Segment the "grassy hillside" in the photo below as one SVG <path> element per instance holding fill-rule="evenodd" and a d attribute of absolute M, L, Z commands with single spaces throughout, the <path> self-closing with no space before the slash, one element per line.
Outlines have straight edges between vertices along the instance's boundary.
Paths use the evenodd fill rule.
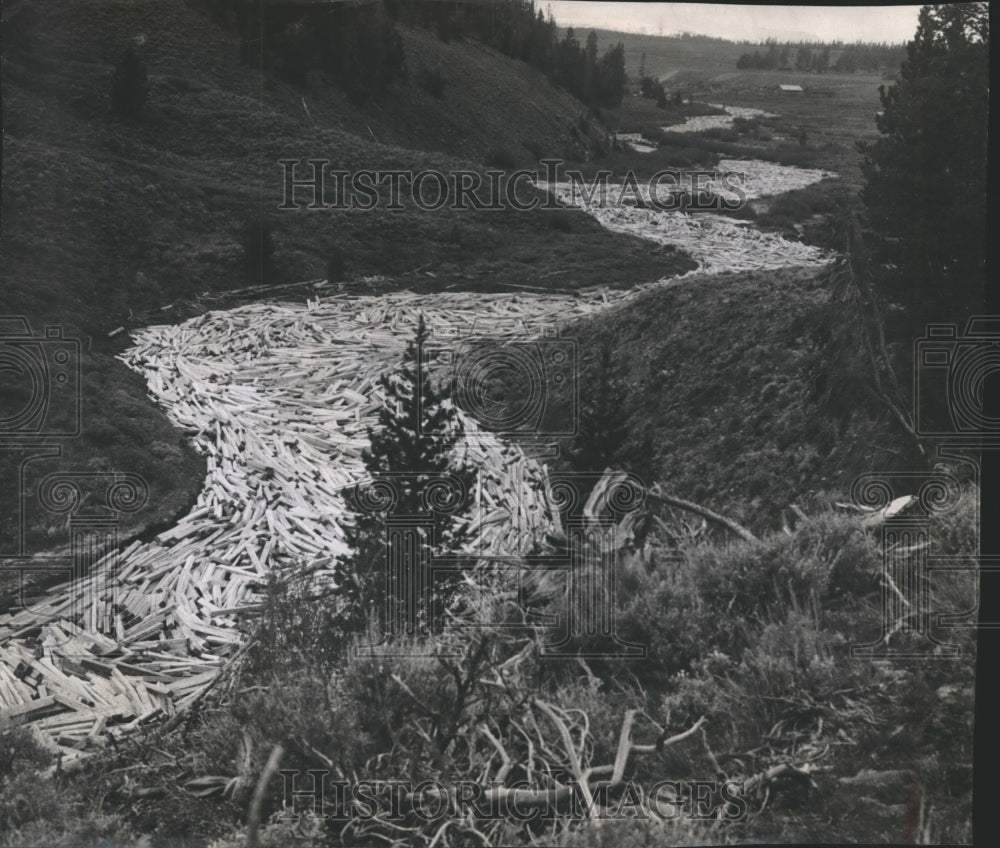
<path fill-rule="evenodd" d="M 597 30 L 599 49 L 604 50 L 606 46 L 621 42 L 625 49 L 626 69 L 631 78 L 637 78 L 641 60 L 644 53 L 646 74 L 665 82 L 680 82 L 686 79 L 709 78 L 733 69 L 739 56 L 748 49 L 734 42 L 704 37 L 661 36 L 603 30 Z"/>
<path fill-rule="evenodd" d="M 918 455 L 885 407 L 862 390 L 846 390 L 839 382 L 850 376 L 847 364 L 831 356 L 830 322 L 835 310 L 828 270 L 786 269 L 772 272 L 689 278 L 665 289 L 657 289 L 613 311 L 566 328 L 565 336 L 577 339 L 582 367 L 578 384 L 580 409 L 597 400 L 601 390 L 600 353 L 605 346 L 611 350 L 611 379 L 620 397 L 617 408 L 626 437 L 608 463 L 631 470 L 650 485 L 657 483 L 679 497 L 702 503 L 762 532 L 778 529 L 796 508 L 808 510 L 831 499 L 847 500 L 855 477 L 875 469 L 921 467 Z M 554 400 L 552 415 L 568 425 L 572 411 L 564 395 Z M 561 461 L 569 462 L 571 440 L 562 442 Z M 512 403 L 517 404 L 517 387 L 510 386 Z"/>
<path fill-rule="evenodd" d="M 483 574 L 437 637 L 405 639 L 400 657 L 359 656 L 328 601 L 293 575 L 273 574 L 258 614 L 246 617 L 246 649 L 203 698 L 186 699 L 180 719 L 119 737 L 70 773 L 24 729 L 0 727 L 0 845 L 58 845 L 243 846 L 254 787 L 271 755 L 284 750 L 282 767 L 378 780 L 424 779 L 498 786 L 526 777 L 537 788 L 620 772 L 637 785 L 726 777 L 749 783 L 747 815 L 729 824 L 683 815 L 677 822 L 535 822 L 499 817 L 373 823 L 365 833 L 336 820 L 268 821 L 282 806 L 282 780 L 261 783 L 262 845 L 383 844 L 559 844 L 567 846 L 843 841 L 970 841 L 974 630 L 945 633 L 964 653 L 948 663 L 911 631 L 893 637 L 920 661 L 904 665 L 858 660 L 849 648 L 883 636 L 881 616 L 883 549 L 844 501 L 858 473 L 923 467 L 889 413 L 865 392 L 863 353 L 851 349 L 829 271 L 788 270 L 685 278 L 564 330 L 579 346 L 581 401 L 595 400 L 603 348 L 621 396 L 610 409 L 624 439 L 609 462 L 750 527 L 759 540 L 689 532 L 665 510 L 616 562 L 612 612 L 619 635 L 649 649 L 643 660 L 592 657 L 608 633 L 574 634 L 565 653 L 541 657 L 552 623 L 579 613 L 573 592 L 540 590 L 526 601 L 503 574 Z M 240 64 L 238 38 L 183 0 L 37 0 L 19 5 L 19 39 L 3 56 L 3 242 L 0 261 L 6 310 L 30 318 L 36 334 L 52 323 L 81 340 L 83 432 L 57 457 L 29 468 L 27 501 L 49 469 L 140 473 L 150 484 L 149 506 L 129 523 L 126 534 L 150 533 L 189 504 L 204 478 L 204 463 L 147 398 L 143 381 L 115 360 L 130 330 L 257 298 L 415 290 L 496 290 L 634 285 L 693 267 L 683 252 L 607 232 L 583 212 L 363 210 L 280 210 L 283 159 L 326 158 L 336 169 L 512 169 L 548 155 L 623 168 L 708 163 L 720 155 L 769 158 L 842 171 L 847 192 L 857 185 L 854 139 L 872 131 L 873 78 L 810 77 L 810 92 L 787 100 L 767 72 L 735 73 L 729 45 L 702 39 L 673 40 L 654 66 L 690 86 L 705 82 L 708 101 L 761 107 L 780 115 L 726 134 L 693 136 L 649 154 L 601 152 L 603 129 L 579 104 L 530 69 L 471 42 L 442 43 L 426 31 L 401 30 L 410 75 L 364 107 L 353 106 L 334 83 L 316 74 L 299 90 Z M 968 565 L 978 545 L 978 494 L 965 479 L 954 510 L 928 520 L 934 553 Z M 115 118 L 108 109 L 109 73 L 129 45 L 137 49 L 149 69 L 150 98 L 140 121 Z M 830 181 L 778 199 L 756 222 L 786 229 L 805 214 L 827 215 L 838 196 Z M 935 583 L 935 613 L 962 613 L 975 606 L 971 571 Z M 0 539 L 17 534 L 16 453 L 1 459 Z M 34 510 L 26 518 L 29 551 L 66 544 L 66 520 Z M 248 262 L 248 224 L 271 233 L 271 261 Z M 632 718 L 637 722 L 626 773 L 614 764 Z M 564 398 L 554 397 L 551 409 L 569 415 Z M 54 423 L 65 424 L 73 404 L 65 403 Z M 342 260 L 340 279 L 322 280 Z"/>
<path fill-rule="evenodd" d="M 321 158 L 342 169 L 455 169 L 529 165 L 545 154 L 584 159 L 596 150 L 603 131 L 583 115 L 581 105 L 526 66 L 470 42 L 443 44 L 426 32 L 402 29 L 410 75 L 377 102 L 355 108 L 334 84 L 315 74 L 302 92 L 240 63 L 238 37 L 183 0 L 23 2 L 7 30 L 3 63 L 4 142 L 2 270 L 5 312 L 27 316 L 37 334 L 48 324 L 60 324 L 83 344 L 82 436 L 64 445 L 64 457 L 32 472 L 82 466 L 139 473 L 151 484 L 149 507 L 132 517 L 131 531 L 158 524 L 186 507 L 201 483 L 202 463 L 146 399 L 143 384 L 112 358 L 128 343 L 126 332 L 108 338 L 112 330 L 168 321 L 221 305 L 218 292 L 324 278 L 334 249 L 343 257 L 343 285 L 364 292 L 417 287 L 501 289 L 522 285 L 630 285 L 692 266 L 680 252 L 653 255 L 645 243 L 607 233 L 581 212 L 423 211 L 411 205 L 399 211 L 279 211 L 284 178 L 278 159 Z M 148 68 L 149 98 L 141 120 L 112 116 L 108 98 L 110 74 L 124 49 L 134 46 Z M 247 262 L 246 226 L 264 219 L 273 232 L 274 254 L 268 270 Z M 64 543 L 64 527 L 47 514 L 34 514 L 27 519 L 29 551 Z M 15 538 L 15 485 L 4 487 L 4 537 Z M 437 68 L 446 84 L 438 97 L 420 84 L 424 67 Z M 12 479 L 17 459 L 2 460 L 5 480 Z"/>

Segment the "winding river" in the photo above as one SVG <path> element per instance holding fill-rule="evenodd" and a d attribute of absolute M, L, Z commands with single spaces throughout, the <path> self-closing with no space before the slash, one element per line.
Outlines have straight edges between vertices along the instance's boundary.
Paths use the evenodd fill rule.
<path fill-rule="evenodd" d="M 111 726 L 122 732 L 173 713 L 194 701 L 240 644 L 240 611 L 257 603 L 270 570 L 310 562 L 317 580 L 329 579 L 333 559 L 344 551 L 342 491 L 361 477 L 366 433 L 382 400 L 376 378 L 397 363 L 421 313 L 437 340 L 457 340 L 480 336 L 527 341 L 575 319 L 613 308 L 655 285 L 677 284 L 677 277 L 627 291 L 593 291 L 574 295 L 457 293 L 418 295 L 406 291 L 376 296 L 333 296 L 302 303 L 259 303 L 202 315 L 179 325 L 149 327 L 132 334 L 134 344 L 121 358 L 147 380 L 151 396 L 190 437 L 209 465 L 206 480 L 193 511 L 152 541 L 109 554 L 80 582 L 54 587 L 42 602 L 9 618 L 0 628 L 0 719 L 20 715 L 29 720 L 45 745 L 63 754 L 63 766 L 91 755 L 97 738 Z M 634 205 L 586 205 L 563 184 L 547 187 L 561 199 L 584 209 L 608 229 L 683 248 L 700 264 L 683 277 L 692 284 L 710 285 L 714 273 L 796 266 L 818 267 L 833 257 L 819 249 L 758 230 L 753 224 L 717 214 L 690 215 Z M 485 555 L 526 552 L 552 521 L 545 493 L 545 467 L 466 420 L 469 437 L 458 451 L 483 470 L 469 547 Z M 748 198 L 767 196 L 835 175 L 750 161 L 728 161 L 719 168 L 744 173 L 743 190 Z"/>

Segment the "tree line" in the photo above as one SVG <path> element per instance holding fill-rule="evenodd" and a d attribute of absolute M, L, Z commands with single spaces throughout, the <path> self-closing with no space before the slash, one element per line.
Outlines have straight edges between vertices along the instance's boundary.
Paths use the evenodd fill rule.
<path fill-rule="evenodd" d="M 829 71 L 852 73 L 856 71 L 876 72 L 896 69 L 906 56 L 905 46 L 885 43 L 862 43 L 846 44 L 842 42 L 820 43 L 782 43 L 771 40 L 764 43 L 764 48 L 741 54 L 736 64 L 738 69 L 775 70 L 792 69 L 799 71 L 823 73 Z"/>
<path fill-rule="evenodd" d="M 431 28 L 445 41 L 473 38 L 513 58 L 523 61 L 547 75 L 554 83 L 566 89 L 589 106 L 611 108 L 619 106 L 623 97 L 626 81 L 624 47 L 620 42 L 599 54 L 597 33 L 591 31 L 582 45 L 571 27 L 567 29 L 563 38 L 559 38 L 558 27 L 550 11 L 548 16 L 530 0 L 504 0 L 488 3 L 475 3 L 451 1 L 410 3 L 405 0 L 384 0 L 389 13 L 409 24 Z"/>
<path fill-rule="evenodd" d="M 405 59 L 402 41 L 383 3 L 350 2 L 322 4 L 305 4 L 291 0 L 198 0 L 218 23 L 240 33 L 240 56 L 243 62 L 266 71 L 298 87 L 305 87 L 310 71 L 321 71 L 335 79 L 353 103 L 360 104 L 378 95 L 392 82 L 406 77 Z"/>
<path fill-rule="evenodd" d="M 381 94 L 391 82 L 406 78 L 405 53 L 396 23 L 433 29 L 444 42 L 472 38 L 534 67 L 589 106 L 613 108 L 621 104 L 626 82 L 624 48 L 620 43 L 599 54 L 595 32 L 591 32 L 582 45 L 571 28 L 560 40 L 555 19 L 536 8 L 533 0 L 503 0 L 491 3 L 431 2 L 410 3 L 405 0 L 381 0 L 377 2 L 300 3 L 295 0 L 199 0 L 218 22 L 240 33 L 242 58 L 245 63 L 262 68 L 297 86 L 304 87 L 310 71 L 321 71 L 333 77 L 345 90 L 353 102 L 362 103 Z"/>

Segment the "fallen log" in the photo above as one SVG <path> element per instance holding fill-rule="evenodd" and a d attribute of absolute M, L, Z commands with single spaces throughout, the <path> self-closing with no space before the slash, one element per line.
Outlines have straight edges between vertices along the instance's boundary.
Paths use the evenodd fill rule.
<path fill-rule="evenodd" d="M 676 507 L 699 515 L 726 528 L 744 540 L 756 543 L 760 541 L 753 533 L 735 521 L 698 504 L 660 491 L 658 486 L 647 489 L 647 496 L 651 499 L 669 506 Z"/>

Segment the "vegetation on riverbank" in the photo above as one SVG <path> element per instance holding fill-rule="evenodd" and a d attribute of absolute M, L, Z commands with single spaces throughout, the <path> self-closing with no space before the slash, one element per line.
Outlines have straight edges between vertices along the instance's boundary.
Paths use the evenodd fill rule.
<path fill-rule="evenodd" d="M 12 767 L 0 777 L 0 844 L 74 844 L 101 836 L 119 844 L 149 833 L 152 845 L 205 844 L 242 845 L 254 785 L 275 745 L 283 746 L 282 768 L 296 772 L 294 788 L 309 790 L 310 768 L 330 782 L 434 780 L 446 786 L 523 778 L 529 788 L 575 784 L 567 745 L 577 748 L 583 767 L 615 762 L 621 725 L 635 712 L 631 741 L 651 749 L 633 752 L 605 800 L 605 815 L 640 820 L 604 822 L 612 834 L 630 828 L 664 844 L 725 843 L 746 840 L 904 841 L 908 832 L 933 841 L 968 841 L 974 630 L 949 631 L 946 638 L 964 649 L 961 659 L 888 664 L 850 657 L 850 647 L 880 636 L 878 536 L 862 530 L 858 516 L 827 505 L 812 510 L 793 535 L 769 534 L 758 543 L 704 542 L 678 548 L 656 534 L 642 552 L 621 562 L 616 620 L 620 637 L 647 645 L 647 658 L 630 662 L 539 656 L 546 628 L 508 629 L 525 612 L 492 590 L 472 633 L 457 623 L 436 637 L 394 643 L 408 656 L 352 653 L 325 605 L 300 601 L 296 581 L 273 583 L 249 653 L 177 729 L 131 735 L 77 774 L 26 781 L 29 770 L 53 762 L 20 731 L 3 735 Z M 309 818 L 310 795 L 299 796 L 299 819 L 280 818 L 263 828 L 261 845 L 381 844 L 378 834 L 431 839 L 444 819 L 353 815 L 337 819 L 330 788 L 326 821 Z M 577 815 L 524 822 L 513 816 L 476 816 L 466 808 L 440 836 L 444 845 L 466 844 L 478 830 L 503 844 L 526 844 L 530 834 L 548 844 L 591 845 L 607 839 Z M 647 792 L 660 781 L 732 780 L 747 787 L 742 815 L 704 819 L 682 799 L 674 821 L 650 823 Z M 930 520 L 938 552 L 972 561 L 977 537 L 975 494 L 962 494 L 953 512 Z M 260 810 L 264 823 L 290 802 L 280 777 L 267 783 Z M 940 613 L 969 608 L 968 582 L 938 593 Z M 765 780 L 760 775 L 786 762 L 802 772 Z M 698 724 L 702 729 L 655 752 L 651 747 Z"/>
<path fill-rule="evenodd" d="M 846 178 L 778 197 L 752 216 L 759 224 L 850 251 L 830 268 L 693 277 L 563 332 L 579 341 L 582 438 L 562 445 L 567 467 L 613 465 L 737 519 L 755 533 L 736 542 L 675 509 L 656 508 L 615 562 L 618 591 L 611 608 L 619 638 L 647 649 L 643 659 L 595 657 L 607 638 L 575 635 L 564 655 L 550 657 L 551 621 L 566 621 L 574 601 L 538 582 L 528 598 L 497 573 L 469 571 L 471 584 L 437 633 L 395 641 L 405 655 L 380 655 L 313 597 L 295 569 L 272 577 L 260 615 L 246 623 L 247 651 L 177 720 L 105 742 L 104 751 L 70 774 L 25 728 L 0 729 L 0 844 L 244 845 L 250 832 L 264 845 L 477 844 L 712 844 L 741 841 L 970 841 L 974 630 L 966 622 L 976 603 L 977 493 L 970 463 L 935 469 L 899 409 L 900 393 L 879 383 L 898 363 L 873 330 L 871 265 L 852 221 L 861 166 L 852 132 L 874 138 L 869 89 L 783 101 L 741 88 L 752 75 L 727 88 L 740 101 L 785 114 L 698 137 L 666 132 L 656 154 L 606 153 L 615 166 L 710 163 L 722 153 L 835 168 Z M 400 27 L 403 48 L 424 76 L 394 77 L 362 99 L 313 73 L 304 86 L 250 73 L 240 60 L 240 39 L 181 2 L 38 5 L 32 43 L 5 58 L 4 271 L 15 310 L 83 337 L 83 431 L 57 464 L 139 472 L 150 481 L 154 512 L 124 529 L 133 533 L 180 510 L 202 479 L 203 465 L 114 356 L 128 340 L 113 331 L 272 294 L 377 293 L 403 287 L 481 291 L 626 286 L 689 270 L 689 257 L 606 232 L 583 213 L 377 211 L 358 215 L 276 210 L 283 185 L 276 159 L 324 156 L 341 168 L 512 168 L 550 153 L 581 160 L 603 155 L 601 122 L 540 74 L 472 40 Z M 508 789 L 517 781 L 566 805 L 612 775 L 603 804 L 610 818 L 642 818 L 657 782 L 733 781 L 741 786 L 738 816 L 712 798 L 712 818 L 681 797 L 674 821 L 590 821 L 561 809 L 545 821 L 447 808 L 447 822 L 418 815 L 281 819 L 286 784 L 267 767 L 279 753 L 301 790 L 315 768 L 344 783 L 380 779 Z M 934 615 L 956 615 L 961 626 L 930 631 L 959 655 L 928 642 L 909 612 L 892 619 L 882 599 L 898 591 L 878 518 L 844 505 L 860 473 L 916 470 L 956 475 L 944 509 L 919 512 L 933 554 L 961 567 L 926 579 Z M 112 119 L 105 83 L 128 45 L 141 48 L 148 90 L 139 107 Z M 914 651 L 908 662 L 854 656 L 850 648 L 880 642 Z M 25 539 L 37 548 L 58 537 L 64 525 L 36 514 Z M 597 458 L 584 447 L 595 432 L 615 448 Z M 296 290 L 270 287 L 327 276 L 330 283 Z M 573 416 L 564 395 L 546 401 Z M 539 555 L 565 554 L 556 538 Z"/>

